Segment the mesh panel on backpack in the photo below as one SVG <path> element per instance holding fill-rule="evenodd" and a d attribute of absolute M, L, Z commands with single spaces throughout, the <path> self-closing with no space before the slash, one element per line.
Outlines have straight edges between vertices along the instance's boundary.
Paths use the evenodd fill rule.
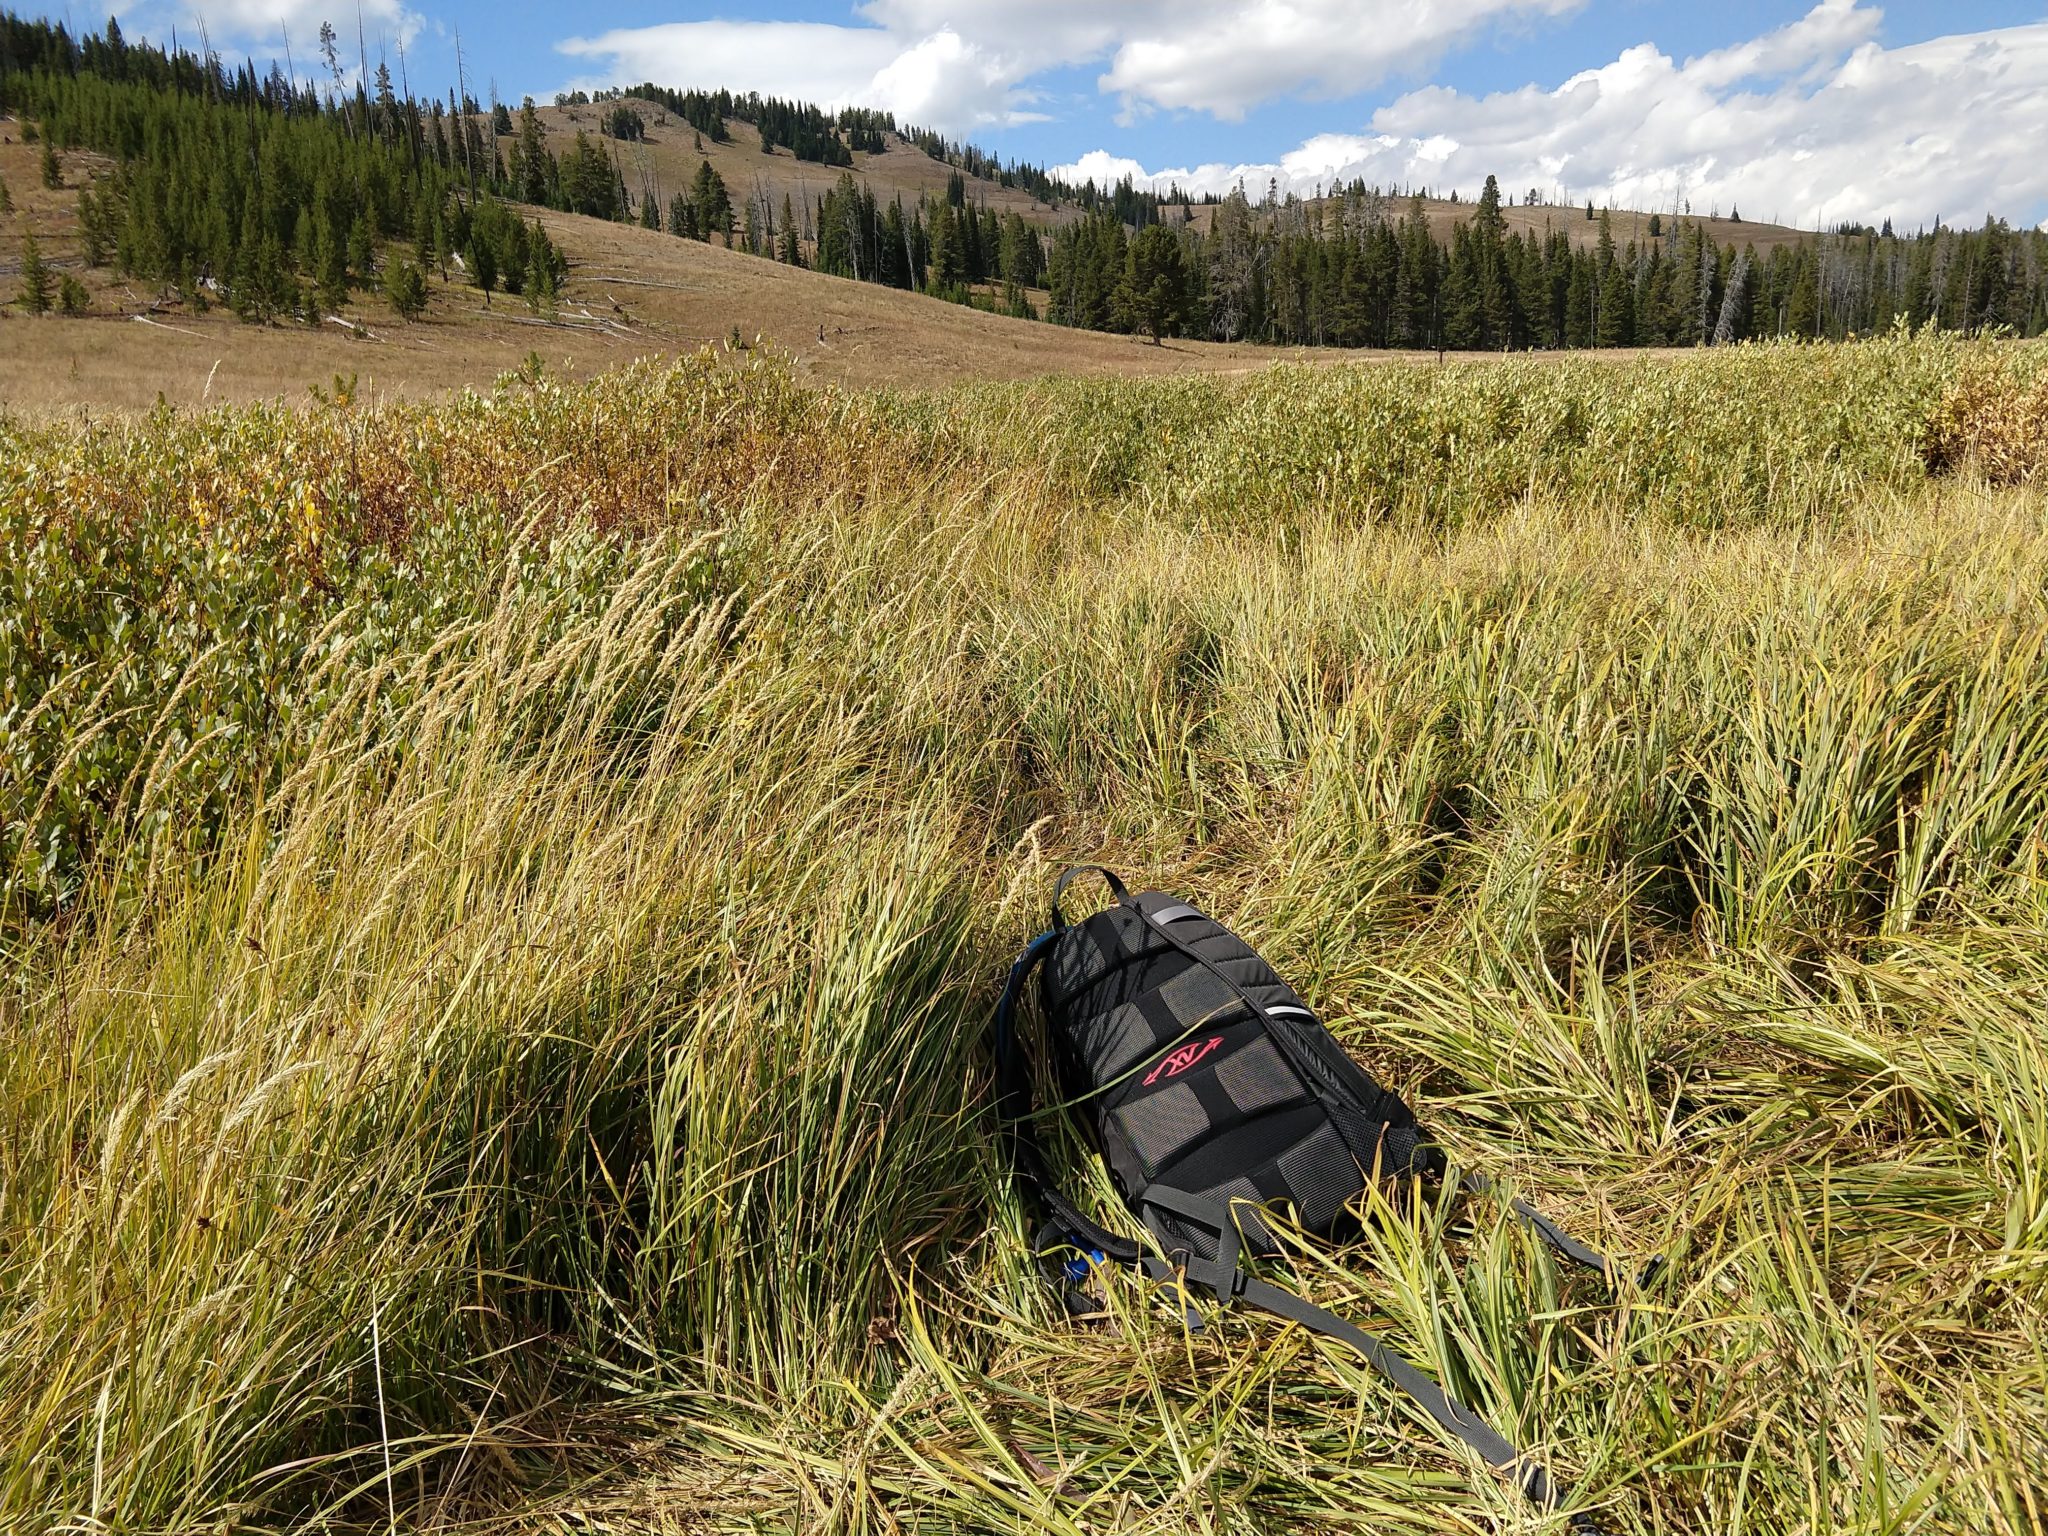
<path fill-rule="evenodd" d="M 1214 1070 L 1217 1081 L 1240 1112 L 1249 1114 L 1300 1098 L 1304 1091 L 1301 1081 L 1286 1065 L 1271 1040 L 1258 1039 L 1219 1062 Z"/>

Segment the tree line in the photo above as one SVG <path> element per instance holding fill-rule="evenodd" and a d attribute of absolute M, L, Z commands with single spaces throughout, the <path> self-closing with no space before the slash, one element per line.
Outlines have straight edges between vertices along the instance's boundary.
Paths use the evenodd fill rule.
<path fill-rule="evenodd" d="M 1484 350 L 1703 345 L 1766 337 L 1838 338 L 1886 329 L 1897 320 L 1964 330 L 1998 326 L 2029 337 L 2048 331 L 2048 236 L 1990 220 L 1977 231 L 1940 228 L 1909 237 L 1858 227 L 1774 246 L 1761 258 L 1751 244 L 1716 243 L 1704 220 L 1652 217 L 1647 238 L 1617 243 L 1608 213 L 1588 209 L 1594 238 L 1575 240 L 1568 224 L 1510 232 L 1491 176 L 1473 212 L 1438 240 L 1419 195 L 1400 214 L 1388 195 L 1357 183 L 1315 203 L 1273 196 L 1255 207 L 1240 188 L 1217 205 L 1203 230 L 1184 204 L 1178 218 L 1133 229 L 1107 203 L 1053 232 L 1047 262 L 1048 320 L 1091 329 L 1301 345 Z"/>
<path fill-rule="evenodd" d="M 818 270 L 904 289 L 922 290 L 963 301 L 973 286 L 999 282 L 1006 286 L 1010 307 L 1021 308 L 1022 290 L 1038 286 L 1043 274 L 1043 247 L 1040 234 L 1013 210 L 1000 216 L 985 205 L 969 205 L 962 176 L 950 176 L 945 195 L 920 197 L 907 207 L 900 195 L 885 204 L 878 201 L 871 187 L 846 174 L 818 200 L 812 245 Z"/>

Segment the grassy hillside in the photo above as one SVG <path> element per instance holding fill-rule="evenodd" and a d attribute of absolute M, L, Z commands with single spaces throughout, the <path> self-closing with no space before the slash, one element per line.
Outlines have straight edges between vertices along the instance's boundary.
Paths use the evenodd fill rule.
<path fill-rule="evenodd" d="M 767 190 L 778 217 L 782 198 L 787 194 L 798 209 L 815 201 L 839 179 L 841 168 L 796 159 L 786 146 L 763 155 L 760 132 L 752 123 L 728 118 L 726 143 L 706 138 L 657 102 L 628 96 L 615 103 L 537 108 L 550 150 L 559 155 L 579 131 L 598 141 L 600 118 L 619 103 L 639 111 L 647 127 L 644 141 L 602 140 L 602 147 L 616 153 L 630 189 L 638 198 L 645 174 L 658 187 L 665 208 L 668 195 L 686 190 L 700 163 L 708 160 L 730 188 L 735 204 L 743 204 L 758 186 Z M 884 132 L 885 152 L 854 152 L 852 174 L 884 203 L 900 195 L 908 206 L 924 196 L 943 197 L 954 169 L 892 132 Z M 999 213 L 1014 211 L 1036 224 L 1050 224 L 1072 215 L 1072 208 L 1055 209 L 1022 190 L 974 176 L 964 176 L 967 198 L 977 206 L 985 203 Z M 515 136 L 499 137 L 500 152 L 509 155 Z"/>
<path fill-rule="evenodd" d="M 709 244 L 570 214 L 537 213 L 573 263 L 553 314 L 543 315 L 501 293 L 486 307 L 482 292 L 466 281 L 429 278 L 429 309 L 418 323 L 403 323 L 376 293 L 358 292 L 337 319 L 319 326 L 250 326 L 219 307 L 201 315 L 183 304 L 158 304 L 150 286 L 82 265 L 76 218 L 77 188 L 106 167 L 98 156 L 67 152 L 62 189 L 44 189 L 36 174 L 37 150 L 16 135 L 0 148 L 0 174 L 12 191 L 16 212 L 0 216 L 0 291 L 15 288 L 20 232 L 35 228 L 46 262 L 81 279 L 93 294 L 93 312 L 81 317 L 0 318 L 0 408 L 143 411 L 162 397 L 177 406 L 306 396 L 308 387 L 354 373 L 367 393 L 415 398 L 489 383 L 537 353 L 550 371 L 576 378 L 639 358 L 690 352 L 733 336 L 781 348 L 804 377 L 848 385 L 910 385 L 1068 373 L 1142 374 L 1254 367 L 1290 354 L 1277 348 L 1177 341 L 1161 349 L 1139 340 L 1012 320 L 926 297 L 789 268 Z"/>
<path fill-rule="evenodd" d="M 1900 339 L 1852 347 L 1738 348 L 1673 361 L 1269 370 L 1238 378 L 1005 383 L 905 396 L 812 388 L 766 359 L 714 357 L 425 405 L 237 409 L 89 426 L 0 424 L 0 757 L 7 979 L 0 1023 L 0 1525 L 8 1528 L 988 1531 L 1549 1530 L 1353 1360 L 1269 1319 L 1235 1315 L 1194 1337 L 1117 1276 L 1107 1325 L 1072 1322 L 1036 1275 L 987 1117 L 986 1012 L 1060 865 L 1086 855 L 1199 898 L 1261 946 L 1465 1165 L 1489 1169 L 1613 1253 L 1672 1260 L 1647 1292 L 1562 1273 L 1495 1200 L 1428 1189 L 1341 1251 L 1308 1244 L 1274 1273 L 1378 1329 L 1549 1458 L 1615 1532 L 2035 1530 L 2048 1426 L 2048 693 L 2048 385 L 2038 352 Z M 1096 1199 L 1104 1179 L 1071 1142 L 1060 1153 Z"/>
<path fill-rule="evenodd" d="M 246 326 L 217 302 L 205 309 L 161 283 L 85 266 L 78 196 L 113 168 L 107 157 L 77 148 L 62 154 L 60 186 L 41 185 L 38 151 L 18 119 L 0 118 L 0 170 L 15 207 L 0 217 L 0 300 L 15 294 L 23 235 L 33 230 L 54 275 L 76 278 L 90 295 L 90 313 L 0 325 L 0 405 L 18 410 L 141 410 L 162 398 L 176 406 L 302 396 L 309 387 L 354 374 L 368 392 L 415 398 L 488 382 L 535 355 L 561 375 L 580 376 L 639 357 L 687 352 L 706 343 L 765 341 L 789 354 L 804 377 L 844 384 L 905 386 L 1066 373 L 1145 374 L 1255 366 L 1288 353 L 1281 348 L 1175 341 L 1163 350 L 1126 337 L 1024 324 L 892 289 L 851 283 L 618 224 L 550 212 L 541 217 L 572 263 L 558 303 L 543 314 L 502 293 L 492 304 L 456 270 L 429 279 L 429 307 L 418 323 L 401 322 L 375 286 L 357 288 L 317 325 Z M 838 178 L 839 171 L 761 151 L 752 125 L 731 121 L 731 142 L 717 145 L 654 104 L 642 102 L 646 143 L 606 142 L 637 196 L 649 182 L 665 194 L 681 188 L 707 155 L 741 202 L 765 185 L 778 211 L 784 191 L 804 206 Z M 943 194 L 949 168 L 892 135 L 886 153 L 856 155 L 856 171 L 884 199 Z M 1049 210 L 1020 192 L 973 180 L 969 200 L 1053 222 L 1074 210 Z M 596 107 L 540 109 L 553 149 L 596 127 Z M 1446 203 L 1430 209 L 1431 226 L 1445 239 L 1464 210 Z M 1510 209 L 1510 225 L 1543 211 Z M 386 250 L 385 261 L 404 259 L 402 242 Z M 1575 237 L 1594 229 L 1576 213 Z M 0 322 L 22 318 L 0 306 Z"/>
<path fill-rule="evenodd" d="M 709 141 L 658 103 L 627 96 L 619 101 L 639 112 L 648 126 L 645 142 L 604 142 L 616 155 L 637 198 L 645 175 L 667 196 L 686 187 L 702 161 L 707 159 L 731 188 L 735 202 L 743 202 L 757 186 L 767 190 L 777 211 L 785 194 L 798 206 L 814 202 L 840 177 L 841 169 L 798 160 L 784 147 L 762 155 L 760 134 L 750 123 L 728 119 L 729 142 Z M 854 152 L 852 174 L 884 203 L 900 195 L 907 206 L 923 196 L 943 197 L 952 168 L 894 133 L 883 134 L 889 149 L 881 153 Z M 1561 229 L 1579 246 L 1591 247 L 1598 239 L 1597 222 L 1586 219 L 1584 207 L 1515 202 L 1504 208 L 1505 229 L 1511 235 Z M 967 202 L 1003 213 L 1013 211 L 1043 228 L 1076 218 L 1076 204 L 1048 205 L 1022 190 L 970 175 L 964 177 Z M 1753 245 L 1760 257 L 1775 247 L 1812 239 L 1814 232 L 1776 223 L 1705 216 L 1697 221 L 1717 247 Z M 580 130 L 597 140 L 600 117 L 616 103 L 537 109 L 551 150 L 559 154 Z M 1448 247 L 1454 226 L 1471 218 L 1472 203 L 1426 197 L 1424 209 L 1437 242 Z M 1612 210 L 1611 229 L 1616 242 L 1647 244 L 1652 210 Z M 1215 205 L 1194 204 L 1190 212 L 1194 227 L 1206 233 Z M 499 152 L 509 154 L 515 138 L 502 135 Z M 1248 185 L 1247 194 L 1257 200 L 1266 189 Z"/>

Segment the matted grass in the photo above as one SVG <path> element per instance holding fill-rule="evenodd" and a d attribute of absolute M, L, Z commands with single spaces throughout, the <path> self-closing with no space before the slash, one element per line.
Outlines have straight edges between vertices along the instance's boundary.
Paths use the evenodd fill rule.
<path fill-rule="evenodd" d="M 1413 395 L 1397 373 L 1264 375 L 1240 382 L 1039 386 L 916 399 L 811 394 L 774 370 L 701 367 L 409 410 L 245 413 L 0 435 L 10 560 L 8 731 L 10 982 L 0 1036 L 0 1524 L 40 1527 L 1176 1531 L 1551 1530 L 1341 1350 L 1252 1314 L 1193 1335 L 1117 1278 L 1108 1326 L 1073 1324 L 1034 1275 L 986 1115 L 985 1010 L 1064 861 L 1093 855 L 1201 900 L 1263 948 L 1448 1145 L 1616 1254 L 1672 1260 L 1646 1291 L 1562 1273 L 1495 1202 L 1432 1192 L 1377 1209 L 1356 1246 L 1307 1244 L 1274 1271 L 1388 1336 L 1547 1458 L 1618 1532 L 2038 1530 L 2048 1486 L 2048 523 L 2039 491 L 1923 474 L 1927 430 L 1989 358 L 1998 412 L 2031 409 L 2032 358 L 1903 341 L 1622 368 L 1470 368 Z"/>

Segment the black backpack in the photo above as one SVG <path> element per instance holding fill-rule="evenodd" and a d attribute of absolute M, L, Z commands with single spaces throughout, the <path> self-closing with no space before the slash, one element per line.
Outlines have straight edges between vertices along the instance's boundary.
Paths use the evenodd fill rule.
<path fill-rule="evenodd" d="M 1266 1211 L 1284 1206 L 1299 1227 L 1328 1237 L 1343 1229 L 1353 1200 L 1375 1179 L 1446 1175 L 1446 1158 L 1423 1135 L 1406 1103 L 1355 1065 L 1299 995 L 1241 939 L 1188 903 L 1154 890 L 1132 896 L 1113 872 L 1083 865 L 1063 874 L 1054 891 L 1051 927 L 1029 944 L 1013 968 L 993 1025 L 998 1101 L 1018 1168 L 1032 1185 L 1046 1220 L 1034 1246 L 1041 1256 L 1074 1249 L 1096 1261 L 1133 1264 L 1163 1283 L 1193 1282 L 1225 1301 L 1239 1299 L 1347 1343 L 1435 1419 L 1547 1508 L 1562 1496 L 1544 1470 L 1395 1351 L 1339 1317 L 1245 1272 L 1239 1256 L 1278 1250 Z M 1031 1128 L 1030 1072 L 1016 1025 L 1016 1004 L 1031 972 L 1042 965 L 1042 1013 L 1056 1075 L 1129 1208 L 1157 1242 L 1158 1254 L 1114 1236 L 1077 1209 L 1056 1187 Z M 1102 875 L 1116 900 L 1090 918 L 1068 925 L 1058 907 L 1068 883 L 1087 871 Z M 1609 1263 L 1517 1199 L 1514 1212 L 1566 1258 L 1607 1274 Z M 1065 1281 L 1086 1277 L 1086 1262 L 1077 1258 L 1056 1272 Z M 1467 1173 L 1464 1187 L 1484 1192 L 1490 1181 Z"/>

